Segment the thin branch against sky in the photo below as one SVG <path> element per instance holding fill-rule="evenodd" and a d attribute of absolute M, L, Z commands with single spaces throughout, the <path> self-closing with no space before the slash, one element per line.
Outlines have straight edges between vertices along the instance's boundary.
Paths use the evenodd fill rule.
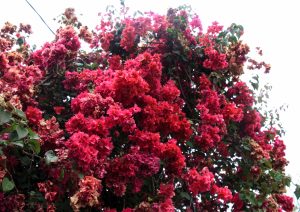
<path fill-rule="evenodd" d="M 53 30 L 52 30 L 43 18 L 39 13 L 32 5 L 28 0 L 25 0 L 27 3 L 39 17 L 41 20 L 52 33 L 54 36 L 55 34 Z"/>

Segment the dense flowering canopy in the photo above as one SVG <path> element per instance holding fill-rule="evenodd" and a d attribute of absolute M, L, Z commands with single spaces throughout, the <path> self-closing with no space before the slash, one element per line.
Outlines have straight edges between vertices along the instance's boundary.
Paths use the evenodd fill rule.
<path fill-rule="evenodd" d="M 290 179 L 285 174 L 285 146 L 277 130 L 266 122 L 266 118 L 254 106 L 255 99 L 254 92 L 240 79 L 245 63 L 249 60 L 251 69 L 264 67 L 267 73 L 271 67 L 263 62 L 258 63 L 248 57 L 249 47 L 240 40 L 243 30 L 242 26 L 233 24 L 226 30 L 215 21 L 204 33 L 198 16 L 184 7 L 169 10 L 166 15 L 159 15 L 151 12 L 132 17 L 126 14 L 126 7 L 122 11 L 122 18 L 115 17 L 112 11 L 102 15 L 100 23 L 92 33 L 77 20 L 73 9 L 67 9 L 62 17 L 61 25 L 54 40 L 46 43 L 39 49 L 33 51 L 24 39 L 32 32 L 30 26 L 21 24 L 19 28 L 7 22 L 1 30 L 0 37 L 0 182 L 0 211 L 176 211 L 226 211 L 229 207 L 233 211 L 293 211 L 293 199 L 285 195 L 285 186 L 289 185 Z M 87 52 L 81 49 L 82 41 L 91 46 Z"/>

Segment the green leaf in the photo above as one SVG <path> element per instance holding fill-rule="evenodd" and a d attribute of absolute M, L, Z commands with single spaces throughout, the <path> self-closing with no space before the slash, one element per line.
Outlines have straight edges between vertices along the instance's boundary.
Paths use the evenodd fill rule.
<path fill-rule="evenodd" d="M 44 199 L 44 195 L 42 195 L 42 193 L 34 191 L 30 191 L 29 194 L 29 198 L 28 202 L 31 203 L 42 202 L 46 199 Z"/>
<path fill-rule="evenodd" d="M 22 165 L 25 166 L 29 166 L 31 162 L 31 159 L 27 156 L 23 156 L 25 157 L 21 157 L 20 160 Z"/>
<path fill-rule="evenodd" d="M 186 144 L 188 146 L 193 148 L 194 146 L 192 142 L 191 141 L 187 141 Z"/>
<path fill-rule="evenodd" d="M 291 179 L 291 177 L 289 176 L 285 176 L 283 175 L 282 183 L 288 187 L 290 187 Z"/>
<path fill-rule="evenodd" d="M 300 184 L 299 186 L 297 183 L 296 188 L 294 192 L 295 195 L 298 200 L 300 197 Z"/>
<path fill-rule="evenodd" d="M 85 178 L 84 177 L 84 174 L 82 173 L 78 173 L 78 177 L 81 179 Z"/>
<path fill-rule="evenodd" d="M 24 37 L 21 37 L 17 39 L 16 43 L 21 46 L 22 45 L 23 45 L 25 41 Z"/>
<path fill-rule="evenodd" d="M 20 140 L 19 139 L 18 133 L 14 130 L 14 131 L 9 134 L 9 139 L 12 141 Z"/>
<path fill-rule="evenodd" d="M 0 145 L 7 146 L 8 142 L 7 140 L 0 140 Z"/>
<path fill-rule="evenodd" d="M 254 193 L 251 192 L 246 195 L 247 200 L 249 200 L 249 201 L 252 205 L 256 205 L 257 201 Z"/>
<path fill-rule="evenodd" d="M 247 145 L 243 145 L 243 148 L 248 151 L 250 151 L 251 150 L 249 146 Z"/>
<path fill-rule="evenodd" d="M 258 90 L 259 86 L 259 84 L 254 82 L 250 81 L 251 85 L 252 85 L 253 89 Z"/>
<path fill-rule="evenodd" d="M 10 113 L 6 111 L 0 110 L 0 125 L 4 124 L 5 123 L 9 122 L 12 116 L 11 113 Z"/>
<path fill-rule="evenodd" d="M 14 111 L 16 114 L 17 115 L 21 118 L 25 120 L 27 120 L 26 117 L 25 113 L 22 111 L 16 108 L 15 109 Z"/>
<path fill-rule="evenodd" d="M 276 172 L 275 171 L 274 176 L 275 181 L 280 182 L 281 181 L 283 176 L 282 175 L 280 172 Z"/>
<path fill-rule="evenodd" d="M 232 35 L 234 36 L 229 37 L 229 41 L 233 43 L 237 43 L 238 40 L 236 36 Z"/>
<path fill-rule="evenodd" d="M 65 175 L 65 171 L 66 170 L 62 169 L 61 168 L 60 179 L 63 179 Z"/>
<path fill-rule="evenodd" d="M 46 164 L 54 163 L 58 161 L 58 158 L 55 154 L 53 150 L 50 150 L 45 153 L 45 158 Z"/>
<path fill-rule="evenodd" d="M 18 126 L 17 124 L 16 129 L 18 136 L 19 139 L 25 138 L 28 134 L 28 132 L 27 128 L 25 128 L 19 125 Z"/>
<path fill-rule="evenodd" d="M 3 192 L 8 192 L 12 190 L 13 188 L 14 190 L 15 185 L 13 181 L 11 181 L 6 177 L 5 177 L 2 182 L 2 188 Z"/>
<path fill-rule="evenodd" d="M 39 154 L 41 149 L 40 146 L 40 142 L 38 140 L 30 139 L 28 143 L 32 150 L 37 154 Z"/>
<path fill-rule="evenodd" d="M 16 146 L 18 146 L 22 148 L 24 147 L 24 142 L 21 140 L 17 140 L 19 141 L 12 142 L 10 143 Z"/>
<path fill-rule="evenodd" d="M 82 63 L 74 63 L 74 65 L 76 65 L 78 67 L 83 67 L 85 65 Z"/>
<path fill-rule="evenodd" d="M 272 163 L 269 161 L 271 160 L 263 159 L 262 158 L 261 162 L 267 169 L 271 169 L 272 167 Z"/>
<path fill-rule="evenodd" d="M 186 192 L 181 192 L 180 195 L 181 197 L 187 199 L 187 200 L 191 200 L 191 196 Z"/>
<path fill-rule="evenodd" d="M 266 198 L 257 198 L 257 203 L 256 204 L 260 207 L 261 207 L 265 199 Z"/>
<path fill-rule="evenodd" d="M 5 127 L 1 132 L 0 130 L 0 134 L 7 133 L 12 133 L 10 132 L 14 131 L 14 126 L 8 126 L 10 127 Z"/>
<path fill-rule="evenodd" d="M 39 140 L 40 139 L 39 135 L 30 129 L 29 130 L 29 137 L 30 139 Z"/>

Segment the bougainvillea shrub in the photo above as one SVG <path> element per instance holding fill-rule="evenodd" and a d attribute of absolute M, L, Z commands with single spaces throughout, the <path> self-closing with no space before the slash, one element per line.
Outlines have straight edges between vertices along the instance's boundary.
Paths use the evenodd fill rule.
<path fill-rule="evenodd" d="M 215 22 L 204 31 L 198 16 L 185 7 L 175 9 L 169 9 L 166 15 L 159 15 L 152 12 L 137 16 L 128 16 L 124 7 L 120 17 L 115 16 L 112 11 L 100 16 L 99 24 L 93 32 L 78 21 L 73 9 L 67 9 L 62 17 L 61 26 L 57 31 L 55 39 L 46 43 L 40 48 L 33 50 L 25 40 L 31 32 L 31 26 L 22 24 L 18 27 L 7 22 L 1 30 L 0 44 L 0 211 L 194 211 L 293 211 L 293 199 L 285 194 L 285 188 L 291 181 L 285 174 L 285 146 L 278 132 L 256 108 L 254 90 L 240 79 L 246 64 L 250 62 L 249 69 L 264 69 L 268 72 L 270 67 L 267 63 L 254 61 L 247 56 L 251 49 L 240 39 L 244 27 L 234 24 L 226 29 Z M 88 44 L 91 48 L 80 48 Z"/>

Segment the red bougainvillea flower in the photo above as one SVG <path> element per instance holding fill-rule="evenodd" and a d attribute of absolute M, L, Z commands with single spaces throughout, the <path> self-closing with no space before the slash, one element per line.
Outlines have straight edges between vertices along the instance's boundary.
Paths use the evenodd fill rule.
<path fill-rule="evenodd" d="M 54 110 L 57 115 L 60 115 L 65 108 L 66 107 L 60 106 L 57 106 L 53 107 Z"/>
<path fill-rule="evenodd" d="M 80 211 L 81 208 L 86 208 L 87 206 L 91 207 L 96 206 L 99 204 L 99 199 L 102 188 L 101 183 L 101 181 L 97 179 L 92 176 L 85 176 L 79 183 L 79 190 L 71 197 L 70 198 L 71 205 L 73 210 L 76 211 Z"/>
<path fill-rule="evenodd" d="M 208 68 L 206 69 L 210 69 L 214 71 L 215 71 L 227 68 L 228 64 L 226 60 L 226 55 L 222 53 L 220 53 L 216 50 L 211 47 L 206 47 L 204 51 L 206 56 L 209 58 L 207 59 L 205 59 L 203 63 L 203 67 Z"/>
<path fill-rule="evenodd" d="M 30 124 L 34 125 L 38 125 L 40 121 L 42 118 L 42 111 L 37 108 L 30 106 L 28 106 L 26 112 L 26 116 L 28 120 L 30 123 Z"/>
<path fill-rule="evenodd" d="M 293 211 L 293 199 L 284 194 L 285 188 L 291 182 L 286 173 L 285 143 L 280 138 L 281 128 L 268 113 L 264 114 L 257 110 L 254 92 L 241 78 L 246 61 L 250 63 L 249 69 L 271 68 L 267 63 L 254 61 L 248 55 L 250 48 L 239 38 L 243 33 L 243 27 L 234 23 L 225 30 L 216 21 L 203 32 L 201 20 L 186 6 L 168 10 L 167 15 L 159 15 L 152 12 L 130 16 L 126 13 L 128 8 L 123 5 L 119 14 L 110 7 L 107 14 L 101 14 L 98 26 L 92 32 L 80 23 L 73 8 L 67 9 L 59 22 L 61 26 L 57 31 L 54 40 L 47 42 L 40 48 L 32 50 L 26 41 L 31 31 L 30 25 L 22 24 L 18 27 L 7 22 L 0 30 L 0 207 L 0 211 L 109 211 L 113 212 L 154 211 L 249 211 Z M 83 49 L 84 42 L 91 47 Z M 253 88 L 257 90 L 257 85 L 252 83 Z"/>
<path fill-rule="evenodd" d="M 293 202 L 293 198 L 283 194 L 280 195 L 280 194 L 276 195 L 275 196 L 275 197 L 278 203 L 281 205 L 282 209 L 288 212 L 291 211 L 293 211 L 294 206 Z"/>
<path fill-rule="evenodd" d="M 201 193 L 206 192 L 211 190 L 212 186 L 215 183 L 213 174 L 209 171 L 207 167 L 205 167 L 199 172 L 194 168 L 190 169 L 186 175 L 185 174 L 185 178 L 187 182 L 189 191 L 195 196 Z"/>
<path fill-rule="evenodd" d="M 233 198 L 232 193 L 227 187 L 221 188 L 223 187 L 218 187 L 217 185 L 213 185 L 212 189 L 212 193 L 217 195 L 217 199 L 220 200 L 224 201 L 225 202 L 230 202 L 232 199 Z"/>

